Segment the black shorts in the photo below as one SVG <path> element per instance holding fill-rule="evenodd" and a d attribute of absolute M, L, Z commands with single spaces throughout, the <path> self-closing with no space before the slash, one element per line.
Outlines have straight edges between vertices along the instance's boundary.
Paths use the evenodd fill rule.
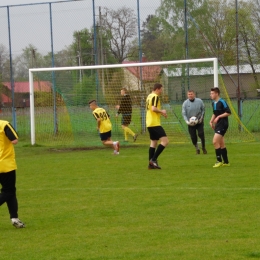
<path fill-rule="evenodd" d="M 111 139 L 111 131 L 103 133 L 100 133 L 100 137 L 101 141 L 105 141 L 109 139 L 110 137 Z"/>
<path fill-rule="evenodd" d="M 122 114 L 121 125 L 129 125 L 131 122 L 131 114 Z"/>
<path fill-rule="evenodd" d="M 193 126 L 188 125 L 188 130 L 190 135 L 193 136 L 198 135 L 196 134 L 197 132 L 199 136 L 200 135 L 204 134 L 204 124 L 203 122 L 199 124 L 197 124 Z"/>
<path fill-rule="evenodd" d="M 215 132 L 216 133 L 221 135 L 224 136 L 228 128 L 228 125 L 227 125 L 219 124 L 221 125 L 216 125 L 214 130 Z"/>
<path fill-rule="evenodd" d="M 153 140 L 158 140 L 163 137 L 166 137 L 167 136 L 162 126 L 156 126 L 154 127 L 147 127 L 148 131 L 150 135 L 150 139 Z"/>

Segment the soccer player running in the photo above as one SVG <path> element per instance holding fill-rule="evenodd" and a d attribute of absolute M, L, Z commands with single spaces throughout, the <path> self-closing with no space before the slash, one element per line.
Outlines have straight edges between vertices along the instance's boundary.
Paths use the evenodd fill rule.
<path fill-rule="evenodd" d="M 196 154 L 200 154 L 200 150 L 198 144 L 198 137 L 200 137 L 203 154 L 207 154 L 207 151 L 205 147 L 205 142 L 204 125 L 204 121 L 205 107 L 203 101 L 195 96 L 195 92 L 192 90 L 188 90 L 187 95 L 188 99 L 184 101 L 183 105 L 182 106 L 182 114 L 184 119 L 188 126 L 188 131 L 190 135 L 192 143 L 195 147 L 196 151 Z M 194 116 L 198 118 L 198 123 L 195 125 L 190 125 L 189 119 L 193 116 Z"/>
<path fill-rule="evenodd" d="M 228 160 L 227 151 L 224 140 L 224 136 L 228 128 L 228 118 L 231 114 L 230 108 L 228 106 L 226 102 L 226 101 L 221 98 L 220 97 L 220 92 L 219 88 L 211 88 L 210 96 L 213 101 L 212 103 L 213 109 L 213 114 L 210 121 L 210 125 L 212 129 L 213 129 L 215 133 L 213 139 L 213 143 L 215 150 L 217 162 L 213 166 L 214 168 L 222 166 L 230 166 L 230 164 Z"/>
<path fill-rule="evenodd" d="M 150 135 L 150 141 L 151 139 L 149 150 L 149 162 L 148 169 L 162 169 L 158 164 L 157 159 L 169 142 L 168 138 L 162 126 L 161 127 L 160 117 L 161 115 L 167 118 L 166 110 L 161 110 L 161 105 L 159 96 L 161 95 L 163 87 L 160 83 L 155 83 L 151 94 L 149 94 L 146 100 L 146 107 L 147 111 L 146 116 L 146 124 L 148 131 Z M 158 140 L 160 140 L 160 144 L 157 146 Z"/>
<path fill-rule="evenodd" d="M 124 134 L 125 142 L 128 142 L 128 134 L 129 134 L 133 137 L 133 141 L 135 142 L 137 138 L 138 134 L 135 133 L 128 127 L 131 122 L 132 112 L 132 103 L 131 98 L 129 94 L 127 94 L 127 90 L 126 88 L 122 88 L 121 91 L 122 98 L 120 102 L 120 105 L 115 106 L 118 110 L 116 116 L 117 118 L 120 113 L 122 114 L 122 119 L 121 123 Z"/>
<path fill-rule="evenodd" d="M 89 102 L 89 106 L 92 111 L 93 115 L 95 118 L 97 122 L 97 130 L 99 131 L 101 140 L 103 144 L 103 145 L 112 147 L 114 151 L 114 154 L 117 155 L 119 154 L 119 150 L 120 146 L 119 141 L 112 141 L 111 139 L 111 135 L 112 125 L 108 114 L 105 109 L 102 108 L 98 106 L 96 100 L 92 100 Z"/>

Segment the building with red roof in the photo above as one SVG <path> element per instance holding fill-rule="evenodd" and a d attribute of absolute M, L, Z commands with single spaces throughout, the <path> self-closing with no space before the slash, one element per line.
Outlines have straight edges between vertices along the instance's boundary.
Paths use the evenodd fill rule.
<path fill-rule="evenodd" d="M 10 98 L 4 94 L 2 92 L 1 94 L 1 103 L 3 104 L 7 103 L 11 103 L 12 102 L 11 98 Z"/>
<path fill-rule="evenodd" d="M 160 82 L 160 75 L 163 67 L 155 65 L 157 66 L 152 66 L 132 67 L 128 67 L 124 68 L 124 86 L 125 86 L 130 90 L 140 90 L 138 91 L 144 90 L 147 94 L 151 92 L 151 90 L 153 87 L 154 83 L 159 82 Z M 139 63 L 139 61 L 124 61 L 123 64 L 128 64 Z M 143 57 L 141 62 L 145 62 L 147 61 L 145 57 Z"/>
<path fill-rule="evenodd" d="M 51 83 L 48 81 L 34 81 L 34 92 L 40 91 L 41 92 L 51 92 Z M 14 93 L 28 93 L 30 92 L 29 87 L 29 83 L 28 81 L 26 82 L 14 82 Z M 3 82 L 3 85 L 7 87 L 10 91 L 11 89 L 11 82 Z"/>
<path fill-rule="evenodd" d="M 14 89 L 15 107 L 25 107 L 29 106 L 29 91 L 30 93 L 29 87 L 29 83 L 28 81 L 26 82 L 14 82 Z M 2 88 L 0 88 L 1 94 L 0 98 L 1 96 L 0 102 L 1 100 L 1 106 L 4 107 L 4 106 L 9 107 L 12 105 L 12 95 L 11 82 L 3 82 L 2 84 Z M 34 92 L 51 92 L 51 83 L 48 81 L 34 81 Z"/>

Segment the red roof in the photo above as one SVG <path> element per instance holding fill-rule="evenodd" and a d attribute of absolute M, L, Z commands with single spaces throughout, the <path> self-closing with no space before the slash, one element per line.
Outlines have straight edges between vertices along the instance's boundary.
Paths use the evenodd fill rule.
<path fill-rule="evenodd" d="M 160 66 L 154 65 L 156 66 L 143 66 L 142 69 L 142 80 L 147 81 L 152 81 L 156 80 L 156 79 L 160 73 L 162 69 L 161 66 Z M 140 79 L 140 67 L 128 67 L 124 68 L 126 69 L 136 77 L 139 79 Z M 138 63 L 140 62 L 132 61 L 124 61 L 123 64 L 127 64 Z"/>
<path fill-rule="evenodd" d="M 37 92 L 35 91 L 51 92 L 51 83 L 48 81 L 34 81 L 34 91 Z M 28 93 L 30 92 L 29 87 L 29 82 L 14 82 L 14 92 L 17 93 Z M 9 82 L 3 82 L 3 85 L 7 87 L 10 91 L 11 89 L 11 83 Z"/>
<path fill-rule="evenodd" d="M 1 101 L 4 103 L 8 103 L 12 102 L 11 98 L 10 98 L 4 94 L 1 94 Z"/>

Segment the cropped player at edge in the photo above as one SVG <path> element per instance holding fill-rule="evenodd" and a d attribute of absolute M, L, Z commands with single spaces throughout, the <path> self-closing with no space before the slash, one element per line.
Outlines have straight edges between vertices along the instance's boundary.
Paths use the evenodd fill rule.
<path fill-rule="evenodd" d="M 162 126 L 161 127 L 160 117 L 161 115 L 167 118 L 166 110 L 161 110 L 161 105 L 159 96 L 161 95 L 163 86 L 159 83 L 155 83 L 151 94 L 149 94 L 146 100 L 146 107 L 147 111 L 146 116 L 146 124 L 150 137 L 149 158 L 149 162 L 148 169 L 162 169 L 158 164 L 157 159 L 169 142 L 168 138 Z M 162 142 L 157 146 L 158 140 Z"/>
<path fill-rule="evenodd" d="M 93 115 L 95 118 L 97 122 L 97 130 L 99 131 L 101 140 L 104 145 L 106 146 L 110 146 L 113 148 L 115 156 L 119 154 L 119 147 L 120 149 L 119 141 L 112 141 L 111 137 L 112 133 L 111 134 L 112 127 L 111 120 L 110 122 L 109 116 L 105 109 L 102 108 L 98 106 L 96 100 L 92 100 L 89 102 L 89 106 L 92 111 Z"/>

